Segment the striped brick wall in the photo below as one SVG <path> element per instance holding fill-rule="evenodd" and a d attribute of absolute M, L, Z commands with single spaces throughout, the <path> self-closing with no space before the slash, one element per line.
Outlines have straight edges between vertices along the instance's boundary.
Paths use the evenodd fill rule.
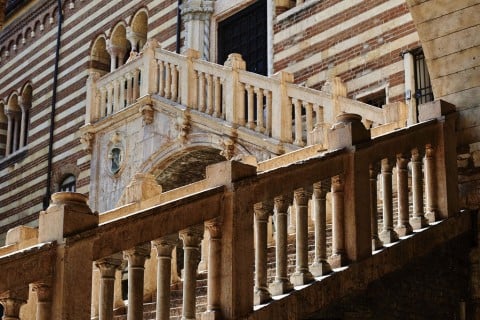
<path fill-rule="evenodd" d="M 307 2 L 291 9 L 277 16 L 274 22 L 274 71 L 283 70 L 294 74 L 295 82 L 319 89 L 328 77 L 339 76 L 346 83 L 349 97 L 356 98 L 364 93 L 380 88 L 388 87 L 388 97 L 390 102 L 403 100 L 404 92 L 404 70 L 401 52 L 421 46 L 410 14 L 404 0 L 326 0 L 315 2 Z"/>
<path fill-rule="evenodd" d="M 4 237 L 6 230 L 20 224 L 35 225 L 46 192 L 48 145 L 52 96 L 53 75 L 57 28 L 55 1 L 50 1 L 50 6 L 40 1 L 29 8 L 32 13 L 22 13 L 0 33 L 0 99 L 5 101 L 12 92 L 19 92 L 24 84 L 30 81 L 33 88 L 33 95 L 27 142 L 27 147 L 8 157 L 0 158 L 0 240 Z M 177 0 L 137 1 L 105 1 L 74 1 L 74 9 L 69 6 L 70 0 L 65 6 L 59 69 L 53 152 L 53 162 L 52 173 L 55 178 L 64 168 L 72 167 L 77 169 L 77 191 L 89 195 L 89 177 L 90 155 L 84 152 L 79 141 L 78 129 L 84 124 L 86 89 L 85 85 L 88 74 L 89 55 L 93 40 L 100 34 L 104 34 L 108 37 L 115 25 L 122 20 L 127 26 L 133 15 L 142 8 L 148 11 L 148 37 L 155 37 L 165 49 L 174 50 L 176 45 Z M 0 115 L 0 155 L 4 155 L 5 143 L 6 123 Z M 54 21 L 50 24 L 50 17 L 54 17 Z M 34 38 L 30 36 L 34 29 Z M 17 44 L 15 50 L 12 43 Z"/>

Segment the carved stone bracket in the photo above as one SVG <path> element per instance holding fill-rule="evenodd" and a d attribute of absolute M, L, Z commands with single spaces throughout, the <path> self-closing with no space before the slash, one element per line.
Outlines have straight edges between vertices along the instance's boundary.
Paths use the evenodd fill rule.
<path fill-rule="evenodd" d="M 189 116 L 186 112 L 182 114 L 184 115 L 177 117 L 176 129 L 178 130 L 178 139 L 182 142 L 180 143 L 185 143 L 188 139 L 188 137 L 187 137 L 191 127 L 190 123 Z"/>
<path fill-rule="evenodd" d="M 83 147 L 84 151 L 88 153 L 89 155 L 90 153 L 91 155 L 94 136 L 95 135 L 91 132 L 87 132 L 84 132 L 82 136 L 80 137 L 80 141 Z"/>
<path fill-rule="evenodd" d="M 154 118 L 154 110 L 151 103 L 145 103 L 140 106 L 139 111 L 141 114 L 143 118 L 143 121 L 145 125 L 148 125 L 152 123 Z"/>

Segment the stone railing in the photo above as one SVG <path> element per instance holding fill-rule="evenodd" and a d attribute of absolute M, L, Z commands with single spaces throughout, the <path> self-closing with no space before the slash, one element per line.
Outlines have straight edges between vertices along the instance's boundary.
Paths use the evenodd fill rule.
<path fill-rule="evenodd" d="M 293 287 L 320 280 L 319 276 L 332 272 L 335 268 L 367 259 L 384 244 L 396 242 L 400 237 L 429 226 L 429 222 L 450 218 L 457 213 L 457 184 L 455 148 L 455 114 L 453 106 L 438 102 L 425 110 L 420 108 L 423 123 L 372 139 L 356 114 L 342 114 L 328 134 L 329 152 L 285 165 L 286 158 L 272 166 L 264 165 L 265 171 L 258 173 L 256 167 L 233 161 L 222 162 L 208 167 L 205 180 L 179 190 L 174 190 L 143 200 L 131 195 L 127 197 L 123 206 L 100 216 L 88 208 L 86 196 L 74 193 L 58 193 L 53 195 L 51 205 L 40 216 L 37 242 L 32 247 L 32 232 L 28 232 L 29 247 L 11 247 L 3 250 L 0 260 L 0 303 L 4 306 L 6 319 L 18 319 L 21 305 L 37 301 L 37 319 L 87 319 L 91 317 L 91 305 L 98 302 L 98 319 L 112 319 L 116 271 L 126 259 L 128 267 L 128 319 L 143 319 L 145 262 L 153 251 L 157 256 L 156 307 L 157 319 L 169 319 L 172 250 L 180 237 L 184 246 L 182 319 L 196 319 L 195 283 L 202 237 L 207 229 L 207 305 L 201 319 L 239 319 L 254 314 L 254 305 L 267 303 L 276 295 L 287 294 Z M 267 273 L 267 223 L 272 214 L 275 220 L 275 277 L 269 281 Z M 288 212 L 296 218 L 291 220 L 295 235 L 295 272 L 288 275 L 287 261 Z M 312 204 L 313 226 L 315 237 L 315 257 L 309 262 L 307 238 L 309 227 L 308 204 Z M 398 215 L 393 212 L 392 173 L 397 174 Z M 92 273 L 94 264 L 100 273 L 100 286 L 92 293 Z M 379 233 L 377 199 L 380 194 L 383 206 Z M 331 197 L 331 218 L 327 218 L 326 198 L 329 192 Z M 412 169 L 411 192 L 409 192 L 407 166 L 410 161 Z M 383 190 L 377 190 L 377 177 L 380 173 Z M 327 241 L 326 233 L 332 227 L 332 242 Z M 409 196 L 413 203 L 413 211 L 409 212 Z M 132 185 L 130 192 L 142 189 Z M 426 204 L 423 203 L 423 188 L 426 194 Z M 275 303 L 268 305 L 268 311 L 275 307 Z M 399 219 L 394 227 L 394 216 Z"/>
<path fill-rule="evenodd" d="M 160 49 L 156 41 L 150 40 L 137 58 L 101 78 L 94 72 L 87 81 L 87 109 L 86 124 L 94 123 L 134 103 L 137 98 L 149 95 L 160 97 L 185 106 L 202 114 L 223 120 L 233 125 L 250 129 L 282 142 L 291 143 L 298 146 L 311 145 L 320 141 L 313 141 L 311 133 L 315 130 L 325 133 L 327 128 L 336 121 L 333 116 L 341 112 L 352 112 L 360 114 L 369 127 L 388 125 L 388 131 L 406 126 L 406 106 L 400 103 L 379 108 L 346 98 L 346 89 L 338 77 L 326 83 L 325 91 L 320 91 L 293 84 L 293 74 L 281 72 L 269 77 L 262 76 L 246 71 L 246 63 L 239 54 L 231 54 L 224 66 L 200 60 L 198 52 L 188 49 L 183 56 Z M 378 132 L 385 133 L 386 129 Z"/>

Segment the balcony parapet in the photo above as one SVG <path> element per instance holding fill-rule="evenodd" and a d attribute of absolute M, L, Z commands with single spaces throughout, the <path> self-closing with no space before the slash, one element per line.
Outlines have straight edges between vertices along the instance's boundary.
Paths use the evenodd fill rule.
<path fill-rule="evenodd" d="M 324 136 L 326 130 L 335 122 L 335 116 L 342 112 L 360 114 L 367 127 L 382 127 L 376 131 L 382 133 L 405 126 L 407 114 L 405 104 L 396 103 L 379 108 L 357 101 L 346 98 L 346 88 L 339 78 L 331 79 L 324 92 L 294 84 L 293 75 L 285 72 L 280 72 L 269 77 L 262 76 L 245 70 L 245 62 L 239 54 L 231 54 L 223 66 L 200 59 L 197 51 L 189 49 L 183 54 L 178 54 L 161 49 L 156 40 L 149 40 L 139 56 L 116 70 L 102 77 L 95 73 L 91 74 L 87 81 L 87 109 L 86 124 L 94 124 L 136 104 L 139 99 L 150 94 L 152 98 L 165 100 L 190 110 L 195 110 L 206 118 L 212 118 L 226 122 L 231 126 L 250 130 L 272 139 L 298 147 L 325 142 L 325 138 L 315 138 L 315 134 Z"/>

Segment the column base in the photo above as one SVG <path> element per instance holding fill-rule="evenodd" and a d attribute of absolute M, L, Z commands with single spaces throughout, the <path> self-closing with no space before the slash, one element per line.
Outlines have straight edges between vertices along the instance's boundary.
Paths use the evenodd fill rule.
<path fill-rule="evenodd" d="M 382 231 L 379 235 L 380 240 L 385 244 L 389 244 L 395 242 L 399 240 L 398 235 L 393 229 L 389 230 L 386 230 Z"/>
<path fill-rule="evenodd" d="M 292 282 L 294 286 L 304 285 L 309 283 L 315 280 L 312 274 L 308 270 L 306 271 L 296 272 L 290 277 L 290 281 Z"/>
<path fill-rule="evenodd" d="M 221 318 L 221 312 L 218 310 L 209 310 L 211 311 L 206 311 L 201 314 L 201 320 L 220 320 Z"/>
<path fill-rule="evenodd" d="M 429 226 L 428 220 L 422 215 L 423 216 L 417 216 L 410 219 L 410 223 L 414 230 L 416 230 L 424 228 L 428 226 Z"/>
<path fill-rule="evenodd" d="M 293 284 L 287 279 L 279 279 L 270 284 L 269 289 L 270 293 L 275 296 L 275 295 L 279 295 L 284 294 L 293 290 Z"/>
<path fill-rule="evenodd" d="M 397 225 L 397 226 L 395 229 L 395 230 L 399 236 L 405 236 L 413 233 L 413 229 L 411 225 L 408 223 L 401 225 Z"/>
<path fill-rule="evenodd" d="M 254 295 L 254 305 L 258 305 L 263 304 L 270 301 L 272 298 L 272 296 L 269 291 L 265 288 L 255 288 Z"/>
<path fill-rule="evenodd" d="M 332 268 L 338 268 L 346 265 L 347 264 L 347 260 L 345 254 L 343 253 L 336 253 L 338 254 L 334 254 L 329 257 L 328 260 L 329 263 Z"/>
<path fill-rule="evenodd" d="M 310 266 L 310 270 L 312 274 L 316 277 L 326 275 L 332 272 L 332 269 L 330 265 L 327 261 L 318 261 L 320 262 L 315 262 Z"/>
<path fill-rule="evenodd" d="M 433 211 L 430 211 L 425 214 L 425 218 L 427 219 L 429 223 L 432 223 L 440 220 L 442 220 L 438 218 L 438 214 L 436 210 L 431 210 Z"/>
<path fill-rule="evenodd" d="M 376 236 L 372 238 L 372 249 L 373 251 L 378 250 L 382 248 L 383 248 L 383 244 L 381 240 L 380 240 L 378 236 Z"/>

